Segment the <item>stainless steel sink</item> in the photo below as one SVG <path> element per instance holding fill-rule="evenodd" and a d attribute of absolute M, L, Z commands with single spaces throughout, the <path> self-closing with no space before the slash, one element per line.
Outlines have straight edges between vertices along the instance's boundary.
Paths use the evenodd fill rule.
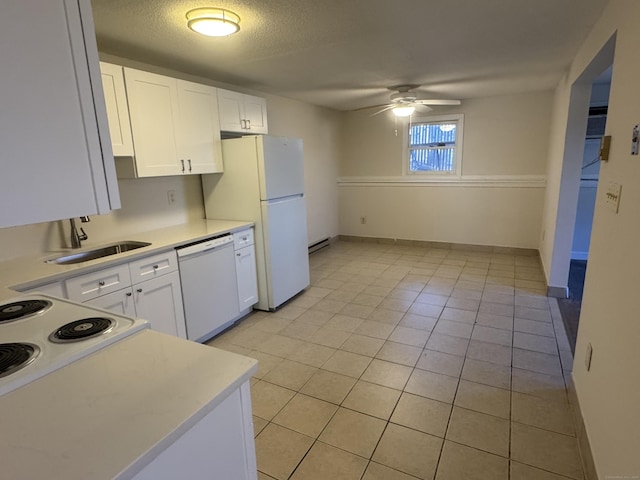
<path fill-rule="evenodd" d="M 133 250 L 151 245 L 152 243 L 131 241 L 124 241 L 126 242 L 117 243 L 94 249 L 76 252 L 71 254 L 46 260 L 45 263 L 58 264 L 63 265 L 81 263 Z"/>

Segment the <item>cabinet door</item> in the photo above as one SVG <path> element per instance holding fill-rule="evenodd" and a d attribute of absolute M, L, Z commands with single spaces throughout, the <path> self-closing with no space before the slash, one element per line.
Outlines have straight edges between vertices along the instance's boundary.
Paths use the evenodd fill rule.
<path fill-rule="evenodd" d="M 218 89 L 218 104 L 219 112 L 220 130 L 224 131 L 245 133 L 246 129 L 243 126 L 244 115 L 243 94 L 222 89 Z"/>
<path fill-rule="evenodd" d="M 148 320 L 152 329 L 186 339 L 186 332 L 181 294 L 180 280 L 178 272 L 173 272 L 166 275 L 145 281 L 133 286 L 137 317 Z"/>
<path fill-rule="evenodd" d="M 240 311 L 244 310 L 251 307 L 258 302 L 257 276 L 256 271 L 255 255 L 254 246 L 251 245 L 240 249 L 235 252 L 239 307 Z"/>
<path fill-rule="evenodd" d="M 134 156 L 134 152 L 130 121 L 123 74 L 123 67 L 116 65 L 100 62 L 100 67 L 102 83 L 106 106 L 107 116 L 112 147 L 114 156 Z"/>
<path fill-rule="evenodd" d="M 248 95 L 244 95 L 244 118 L 246 122 L 246 127 L 251 133 L 258 134 L 267 134 L 268 132 L 267 114 L 266 103 L 266 99 L 259 97 Z"/>
<path fill-rule="evenodd" d="M 186 173 L 195 174 L 222 172 L 222 158 L 218 110 L 217 93 L 215 87 L 178 80 L 178 99 L 180 119 L 179 125 L 178 146 L 179 159 L 186 161 Z"/>
<path fill-rule="evenodd" d="M 119 198 L 104 106 L 90 0 L 3 0 L 0 18 L 0 54 L 2 97 L 0 112 L 0 144 L 2 148 L 2 174 L 0 178 L 0 201 L 5 206 L 0 213 L 0 228 L 108 212 L 113 208 L 119 208 Z"/>
<path fill-rule="evenodd" d="M 177 89 L 177 81 L 171 78 L 146 72 L 125 68 L 124 72 L 135 152 L 136 174 L 140 177 L 179 175 L 183 173 L 182 166 L 178 160 L 177 143 L 175 134 L 179 117 Z"/>
<path fill-rule="evenodd" d="M 95 298 L 84 303 L 84 304 L 104 309 L 122 315 L 132 317 L 136 317 L 136 313 L 131 287 L 99 297 Z"/>

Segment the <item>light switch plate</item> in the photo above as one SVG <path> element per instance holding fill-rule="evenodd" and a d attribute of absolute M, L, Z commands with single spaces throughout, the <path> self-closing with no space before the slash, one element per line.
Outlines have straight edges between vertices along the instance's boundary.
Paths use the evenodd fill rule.
<path fill-rule="evenodd" d="M 609 209 L 613 211 L 614 213 L 618 213 L 621 193 L 621 185 L 613 182 L 610 182 L 606 192 L 606 203 Z"/>

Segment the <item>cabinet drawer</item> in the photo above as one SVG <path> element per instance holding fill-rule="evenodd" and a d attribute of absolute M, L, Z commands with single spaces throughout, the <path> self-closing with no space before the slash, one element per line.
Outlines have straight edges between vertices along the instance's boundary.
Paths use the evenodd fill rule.
<path fill-rule="evenodd" d="M 67 298 L 65 293 L 64 288 L 63 282 L 59 281 L 45 284 L 26 290 L 21 290 L 21 292 L 26 293 L 32 293 L 49 295 L 61 298 Z"/>
<path fill-rule="evenodd" d="M 95 272 L 67 279 L 65 283 L 68 298 L 74 301 L 82 302 L 113 292 L 131 285 L 131 281 L 128 264 L 122 264 Z"/>
<path fill-rule="evenodd" d="M 177 262 L 177 256 L 174 250 L 164 252 L 143 258 L 129 263 L 129 267 L 131 276 L 132 283 L 134 284 L 169 273 L 178 269 Z"/>
<path fill-rule="evenodd" d="M 237 250 L 244 247 L 254 244 L 254 235 L 253 228 L 249 228 L 251 229 L 244 230 L 233 234 L 234 238 L 234 249 Z"/>

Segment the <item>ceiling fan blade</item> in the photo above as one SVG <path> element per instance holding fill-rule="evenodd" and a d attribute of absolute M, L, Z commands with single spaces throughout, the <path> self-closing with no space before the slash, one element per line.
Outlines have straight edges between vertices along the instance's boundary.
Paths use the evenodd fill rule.
<path fill-rule="evenodd" d="M 359 111 L 375 108 L 377 108 L 389 106 L 388 102 L 387 104 L 381 104 L 368 106 L 362 107 L 355 109 L 351 110 L 349 110 L 354 112 Z"/>
<path fill-rule="evenodd" d="M 440 99 L 417 99 L 414 103 L 425 105 L 461 105 L 461 100 Z"/>
<path fill-rule="evenodd" d="M 386 105 L 385 108 L 383 108 L 376 112 L 368 116 L 372 117 L 380 114 L 392 109 L 396 107 L 398 105 Z"/>

